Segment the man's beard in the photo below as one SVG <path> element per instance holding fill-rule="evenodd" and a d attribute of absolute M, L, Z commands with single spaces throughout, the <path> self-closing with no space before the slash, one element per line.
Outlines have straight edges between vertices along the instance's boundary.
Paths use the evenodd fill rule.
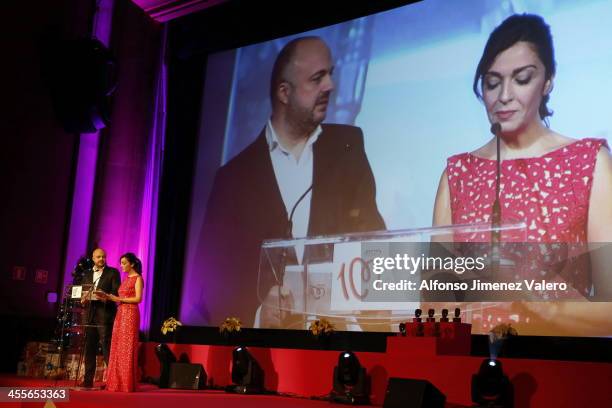
<path fill-rule="evenodd" d="M 308 134 L 312 133 L 326 117 L 326 110 L 320 119 L 315 119 L 315 111 L 322 101 L 329 100 L 329 93 L 321 95 L 315 102 L 313 106 L 309 108 L 301 107 L 297 107 L 293 105 L 290 105 L 290 110 L 289 121 L 292 127 L 301 133 Z"/>

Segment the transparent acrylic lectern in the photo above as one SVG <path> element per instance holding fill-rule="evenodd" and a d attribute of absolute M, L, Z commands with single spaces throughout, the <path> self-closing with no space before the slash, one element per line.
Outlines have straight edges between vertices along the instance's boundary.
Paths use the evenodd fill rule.
<path fill-rule="evenodd" d="M 484 223 L 403 230 L 350 234 L 297 239 L 264 241 L 261 248 L 257 291 L 261 305 L 256 327 L 274 327 L 304 329 L 315 319 L 325 318 L 333 322 L 340 330 L 393 330 L 390 324 L 406 320 L 413 316 L 415 307 L 424 302 L 459 302 L 470 301 L 469 296 L 462 299 L 451 293 L 440 291 L 441 297 L 431 297 L 423 290 L 379 290 L 386 281 L 386 288 L 395 288 L 409 280 L 401 277 L 424 279 L 429 275 L 434 281 L 443 282 L 446 277 L 457 281 L 494 280 L 502 265 L 511 269 L 513 264 L 505 265 L 496 253 L 497 245 L 491 243 L 492 238 L 498 242 L 526 242 L 527 227 L 524 223 L 508 224 L 493 229 L 490 223 Z M 484 258 L 485 268 L 479 271 L 464 271 L 460 275 L 452 271 L 441 271 L 439 265 L 423 268 L 425 262 L 434 259 L 448 259 L 452 261 L 461 257 Z M 386 265 L 378 265 L 376 258 L 393 258 L 406 253 L 410 254 L 409 262 L 422 262 L 421 267 L 406 268 L 412 270 L 379 271 Z"/>
<path fill-rule="evenodd" d="M 58 346 L 60 367 L 64 374 L 64 379 L 73 379 L 76 386 L 82 373 L 82 367 L 84 359 L 85 343 L 88 328 L 96 328 L 100 326 L 92 323 L 91 308 L 91 301 L 98 299 L 94 293 L 95 288 L 93 284 L 75 284 L 65 286 L 56 331 L 56 342 Z M 85 302 L 81 301 L 84 298 Z"/>

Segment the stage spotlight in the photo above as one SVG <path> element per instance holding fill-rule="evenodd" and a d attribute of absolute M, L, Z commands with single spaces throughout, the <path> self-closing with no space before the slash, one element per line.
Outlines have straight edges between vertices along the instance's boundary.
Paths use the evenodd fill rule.
<path fill-rule="evenodd" d="M 232 356 L 232 365 L 231 374 L 233 385 L 226 387 L 226 391 L 229 392 L 244 394 L 252 394 L 264 392 L 264 374 L 262 369 L 246 348 L 241 346 L 234 349 Z"/>
<path fill-rule="evenodd" d="M 331 402 L 356 405 L 369 404 L 369 379 L 366 374 L 366 369 L 361 366 L 358 359 L 355 354 L 349 351 L 346 351 L 339 354 L 338 365 L 334 368 L 333 381 L 333 389 L 330 395 Z"/>
<path fill-rule="evenodd" d="M 165 343 L 159 343 L 155 348 L 155 352 L 160 364 L 160 376 L 158 382 L 159 388 L 168 388 L 170 375 L 170 371 L 171 365 L 177 361 L 177 360 L 174 354 L 168 347 Z M 153 383 L 157 382 L 153 378 Z"/>
<path fill-rule="evenodd" d="M 480 407 L 495 408 L 509 408 L 513 406 L 513 389 L 508 377 L 504 375 L 502 365 L 499 360 L 491 359 L 485 359 L 481 364 L 480 368 L 478 373 L 472 376 L 471 389 L 472 401 Z"/>

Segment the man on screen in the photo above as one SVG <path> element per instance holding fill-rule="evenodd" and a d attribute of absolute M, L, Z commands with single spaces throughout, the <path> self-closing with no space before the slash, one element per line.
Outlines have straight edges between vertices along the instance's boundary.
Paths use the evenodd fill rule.
<path fill-rule="evenodd" d="M 223 310 L 225 316 L 238 316 L 250 323 L 260 303 L 257 298 L 257 282 L 260 245 L 264 239 L 299 237 L 382 230 L 386 227 L 376 205 L 374 178 L 364 150 L 363 133 L 356 126 L 321 124 L 326 116 L 330 95 L 334 89 L 332 56 L 328 47 L 319 37 L 301 37 L 286 44 L 277 57 L 272 70 L 270 89 L 272 114 L 265 127 L 255 141 L 217 172 L 209 200 L 202 233 L 203 267 L 214 272 L 217 279 L 206 284 L 214 285 L 227 294 Z M 264 306 L 261 311 L 261 326 L 274 327 L 280 325 L 279 316 Z M 284 296 L 281 291 L 271 290 L 269 296 Z"/>

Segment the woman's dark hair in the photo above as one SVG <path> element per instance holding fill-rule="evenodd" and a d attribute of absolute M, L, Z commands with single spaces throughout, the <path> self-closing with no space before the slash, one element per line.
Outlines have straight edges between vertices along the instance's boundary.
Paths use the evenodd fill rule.
<path fill-rule="evenodd" d="M 134 253 L 129 252 L 124 254 L 119 258 L 121 259 L 125 258 L 131 265 L 133 265 L 134 270 L 140 275 L 142 274 L 142 263 L 140 260 Z"/>
<path fill-rule="evenodd" d="M 529 42 L 545 67 L 545 77 L 548 81 L 555 75 L 556 65 L 552 37 L 550 29 L 541 16 L 530 14 L 515 14 L 503 21 L 490 35 L 476 70 L 472 89 L 478 98 L 482 99 L 479 85 L 490 68 L 498 54 L 504 51 L 520 41 Z M 552 114 L 547 105 L 549 94 L 543 96 L 539 109 L 540 118 L 544 119 Z"/>

